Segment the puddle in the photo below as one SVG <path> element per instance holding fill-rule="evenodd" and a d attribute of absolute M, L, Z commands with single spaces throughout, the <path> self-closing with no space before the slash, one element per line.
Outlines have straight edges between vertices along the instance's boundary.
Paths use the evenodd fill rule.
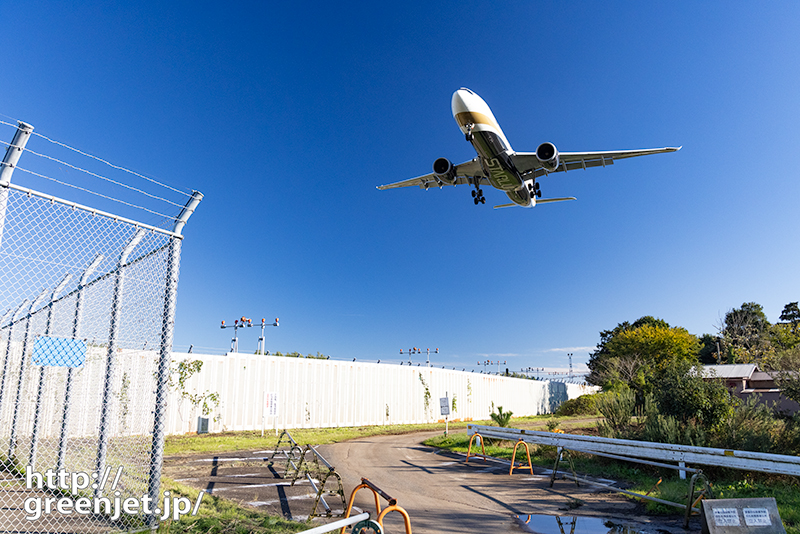
<path fill-rule="evenodd" d="M 517 515 L 518 521 L 523 531 L 541 534 L 649 534 L 647 531 L 595 517 L 538 515 Z"/>

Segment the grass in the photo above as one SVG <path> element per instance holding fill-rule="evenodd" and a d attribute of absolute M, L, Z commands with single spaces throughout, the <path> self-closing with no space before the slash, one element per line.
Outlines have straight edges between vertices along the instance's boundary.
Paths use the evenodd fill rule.
<path fill-rule="evenodd" d="M 243 507 L 231 501 L 211 495 L 204 495 L 197 516 L 185 515 L 178 521 L 169 520 L 162 523 L 157 532 L 163 534 L 205 533 L 214 534 L 288 534 L 298 532 L 310 528 L 308 524 L 293 521 L 289 521 L 279 517 L 266 515 L 255 510 Z M 162 477 L 162 492 L 169 489 L 172 497 L 186 497 L 194 503 L 198 495 L 197 489 L 176 482 L 166 477 Z"/>
<path fill-rule="evenodd" d="M 782 520 L 788 534 L 800 534 L 800 482 L 797 478 L 738 471 L 729 469 L 710 469 L 704 471 L 711 481 L 714 498 L 734 498 L 775 497 Z M 579 475 L 584 474 L 622 481 L 628 491 L 646 494 L 660 477 L 663 481 L 649 495 L 673 502 L 685 504 L 688 497 L 689 481 L 679 479 L 676 471 L 657 468 L 640 464 L 617 461 L 585 454 L 573 453 L 573 459 L 576 471 Z M 469 438 L 464 432 L 446 436 L 437 436 L 424 441 L 425 445 L 466 453 L 468 449 Z M 531 462 L 535 465 L 552 469 L 556 454 L 555 447 L 532 445 L 531 450 Z M 487 438 L 486 455 L 511 460 L 514 443 L 506 441 L 491 444 Z M 677 508 L 646 501 L 645 505 L 648 512 L 654 515 L 682 515 L 683 511 Z M 518 449 L 517 461 L 524 460 L 524 452 Z M 562 461 L 560 470 L 569 470 L 569 463 Z M 473 453 L 477 449 L 473 442 Z"/>
<path fill-rule="evenodd" d="M 269 431 L 262 437 L 260 431 L 242 431 L 207 434 L 191 434 L 166 436 L 164 455 L 214 453 L 262 448 L 266 446 L 272 446 L 277 440 L 274 431 Z M 355 427 L 320 428 L 312 429 L 290 429 L 290 433 L 297 443 L 301 445 L 309 444 L 316 445 L 335 443 L 357 438 L 379 435 L 387 435 L 426 431 L 445 430 L 445 423 L 397 425 Z M 525 428 L 544 426 L 553 418 L 548 415 L 513 418 L 515 426 Z M 476 424 L 487 425 L 492 423 L 489 419 L 484 421 L 452 422 L 448 425 L 451 431 L 466 429 L 468 424 Z M 584 417 L 560 418 L 562 426 L 570 426 L 570 421 L 585 421 Z"/>

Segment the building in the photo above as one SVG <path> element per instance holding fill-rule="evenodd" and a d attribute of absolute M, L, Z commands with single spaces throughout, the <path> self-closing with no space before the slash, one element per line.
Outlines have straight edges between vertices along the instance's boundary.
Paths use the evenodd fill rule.
<path fill-rule="evenodd" d="M 711 380 L 715 379 L 723 381 L 725 385 L 732 395 L 747 401 L 749 396 L 757 394 L 761 397 L 759 402 L 772 406 L 775 410 L 792 414 L 800 411 L 800 405 L 796 402 L 783 396 L 774 379 L 774 373 L 761 371 L 756 364 L 723 364 L 721 365 L 707 365 L 702 368 L 703 379 Z"/>

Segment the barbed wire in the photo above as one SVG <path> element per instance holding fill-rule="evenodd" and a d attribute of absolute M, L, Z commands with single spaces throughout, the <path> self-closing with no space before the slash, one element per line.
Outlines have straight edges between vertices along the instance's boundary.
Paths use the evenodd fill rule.
<path fill-rule="evenodd" d="M 33 134 L 52 143 L 82 155 L 93 159 L 120 171 L 128 173 L 175 192 L 186 196 L 190 198 L 192 194 L 178 189 L 132 170 L 114 164 L 108 161 L 60 142 L 34 131 Z M 2 124 L 16 128 L 17 125 L 0 120 L 0 124 Z"/>
<path fill-rule="evenodd" d="M 25 151 L 32 154 L 55 162 L 66 166 L 78 171 L 84 172 L 99 179 L 112 183 L 119 186 L 136 192 L 157 200 L 170 204 L 179 208 L 184 206 L 164 198 L 149 193 L 145 191 L 126 184 L 84 169 L 50 156 L 36 152 L 26 147 Z M 2 143 L 10 146 L 10 144 L 0 141 Z"/>
<path fill-rule="evenodd" d="M 106 195 L 66 182 L 17 166 L 16 170 L 49 180 L 64 186 L 73 188 L 109 200 L 120 203 L 129 207 L 142 210 L 169 220 L 177 220 L 177 217 L 168 215 L 140 206 Z"/>

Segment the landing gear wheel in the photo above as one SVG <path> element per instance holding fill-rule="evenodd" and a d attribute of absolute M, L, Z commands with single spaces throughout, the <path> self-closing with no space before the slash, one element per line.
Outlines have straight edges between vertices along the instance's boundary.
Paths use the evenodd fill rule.
<path fill-rule="evenodd" d="M 485 204 L 486 200 L 484 197 L 480 197 L 482 198 L 480 200 L 481 204 Z"/>
<path fill-rule="evenodd" d="M 479 203 L 480 199 L 477 197 L 476 196 L 473 200 L 475 205 L 477 205 Z"/>
<path fill-rule="evenodd" d="M 537 189 L 536 194 L 537 197 L 541 198 L 542 194 L 540 190 Z"/>
<path fill-rule="evenodd" d="M 477 192 L 474 190 L 472 191 L 471 192 L 473 198 L 477 196 Z"/>

